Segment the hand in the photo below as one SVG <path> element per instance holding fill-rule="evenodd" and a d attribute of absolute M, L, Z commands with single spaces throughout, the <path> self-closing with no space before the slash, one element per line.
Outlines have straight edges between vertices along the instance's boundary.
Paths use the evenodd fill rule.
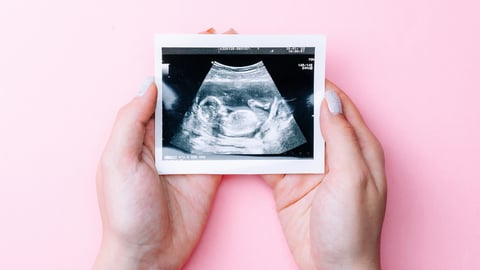
<path fill-rule="evenodd" d="M 159 176 L 156 170 L 154 160 L 154 121 L 153 116 L 156 102 L 157 90 L 153 83 L 143 96 L 138 96 L 120 110 L 98 168 L 97 177 L 97 190 L 103 225 L 103 237 L 100 251 L 93 269 L 179 269 L 185 263 L 198 241 L 206 222 L 215 192 L 220 182 L 220 176 L 200 175 L 191 175 Z"/>
<path fill-rule="evenodd" d="M 337 99 L 331 91 L 326 93 L 328 104 L 324 101 L 321 107 L 321 129 L 326 142 L 326 173 L 322 175 L 269 175 L 263 176 L 267 183 L 272 186 L 279 216 L 287 241 L 300 269 L 380 269 L 379 244 L 386 203 L 386 184 L 383 151 L 380 144 L 365 124 L 360 114 L 350 99 L 334 85 L 327 81 L 326 88 L 335 91 Z"/>

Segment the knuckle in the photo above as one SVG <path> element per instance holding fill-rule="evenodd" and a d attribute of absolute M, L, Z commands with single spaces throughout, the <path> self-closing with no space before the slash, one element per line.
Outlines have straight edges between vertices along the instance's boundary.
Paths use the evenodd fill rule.
<path fill-rule="evenodd" d="M 368 183 L 371 179 L 371 175 L 366 166 L 359 166 L 358 164 L 354 164 L 356 165 L 353 165 L 349 168 L 347 168 L 341 172 L 340 171 L 341 177 L 341 178 L 345 178 L 349 183 L 363 187 L 366 187 Z"/>
<path fill-rule="evenodd" d="M 372 148 L 377 154 L 379 158 L 383 161 L 385 157 L 385 153 L 381 143 L 376 139 L 373 144 Z"/>
<path fill-rule="evenodd" d="M 121 119 L 125 117 L 124 116 L 127 114 L 128 108 L 128 103 L 127 105 L 123 105 L 118 111 L 116 117 L 117 119 Z"/>
<path fill-rule="evenodd" d="M 103 169 L 107 169 L 113 167 L 115 162 L 113 157 L 115 156 L 108 153 L 110 152 L 106 151 L 102 154 L 102 156 L 99 162 L 99 168 Z"/>

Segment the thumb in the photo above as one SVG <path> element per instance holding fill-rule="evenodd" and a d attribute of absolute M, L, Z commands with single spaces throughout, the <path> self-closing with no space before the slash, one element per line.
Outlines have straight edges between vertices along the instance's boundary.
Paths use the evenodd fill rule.
<path fill-rule="evenodd" d="M 123 107 L 119 111 L 107 145 L 106 151 L 112 153 L 114 158 L 118 160 L 124 158 L 130 159 L 137 158 L 142 151 L 143 147 L 147 124 L 154 114 L 156 104 L 157 92 L 157 88 L 151 79 L 149 84 L 147 84 L 146 90 L 140 91 L 137 97 Z"/>
<path fill-rule="evenodd" d="M 335 90 L 326 90 L 324 100 L 321 107 L 321 130 L 326 143 L 326 154 L 327 158 L 326 165 L 329 171 L 334 171 L 343 170 L 357 165 L 359 160 L 363 160 L 361 149 L 354 129 L 344 116 L 342 106 L 341 93 Z"/>

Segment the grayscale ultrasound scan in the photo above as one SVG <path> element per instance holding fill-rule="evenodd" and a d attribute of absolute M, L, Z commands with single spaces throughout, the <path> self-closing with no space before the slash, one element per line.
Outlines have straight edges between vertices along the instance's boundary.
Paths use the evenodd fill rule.
<path fill-rule="evenodd" d="M 325 143 L 321 133 L 320 104 L 324 97 L 326 36 L 320 35 L 225 35 L 157 34 L 155 38 L 155 81 L 158 91 L 155 113 L 155 165 L 159 175 L 182 174 L 247 174 L 324 173 Z"/>
<path fill-rule="evenodd" d="M 290 48 L 239 48 L 228 50 L 224 48 L 163 48 L 162 75 L 162 87 L 163 145 L 166 155 L 175 155 L 190 158 L 202 157 L 213 159 L 224 158 L 229 155 L 236 159 L 261 156 L 272 157 L 313 158 L 313 105 L 314 53 L 313 48 L 302 48 L 302 52 L 294 51 Z"/>
<path fill-rule="evenodd" d="M 234 154 L 280 154 L 306 143 L 306 139 L 297 124 L 287 103 L 278 90 L 262 61 L 251 65 L 238 67 L 225 65 L 214 61 L 211 68 L 202 83 L 189 109 L 185 114 L 181 124 L 170 141 L 171 144 L 189 153 Z"/>

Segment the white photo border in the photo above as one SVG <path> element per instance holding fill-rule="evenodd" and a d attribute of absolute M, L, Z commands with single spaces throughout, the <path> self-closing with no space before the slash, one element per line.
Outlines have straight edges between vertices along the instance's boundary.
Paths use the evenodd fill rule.
<path fill-rule="evenodd" d="M 201 35 L 197 34 L 169 35 L 157 34 L 155 38 L 154 54 L 155 66 L 155 82 L 158 88 L 158 92 L 155 119 L 155 165 L 159 175 L 178 174 L 295 174 L 308 174 L 323 173 L 325 169 L 325 143 L 320 130 L 320 104 L 324 97 L 325 85 L 326 37 L 322 35 Z M 162 94 L 162 49 L 171 47 L 182 48 L 224 48 L 260 47 L 294 47 L 298 48 L 315 47 L 314 62 L 314 115 L 313 159 L 275 159 L 265 160 L 261 159 L 223 160 L 185 160 L 181 159 L 171 160 L 166 160 L 163 155 Z"/>

